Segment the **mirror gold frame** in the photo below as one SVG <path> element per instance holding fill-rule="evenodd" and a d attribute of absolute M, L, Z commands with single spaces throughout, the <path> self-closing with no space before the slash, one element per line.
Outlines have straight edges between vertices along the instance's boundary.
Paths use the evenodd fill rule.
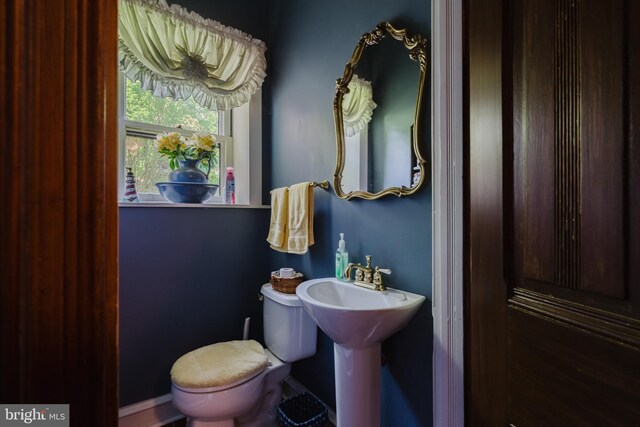
<path fill-rule="evenodd" d="M 428 172 L 426 166 L 426 161 L 421 151 L 422 136 L 421 117 L 423 105 L 423 95 L 427 78 L 427 52 L 428 44 L 426 39 L 419 35 L 409 35 L 405 29 L 397 29 L 389 22 L 382 22 L 371 32 L 363 34 L 356 46 L 351 58 L 345 67 L 343 77 L 336 80 L 336 92 L 333 105 L 337 147 L 337 158 L 334 176 L 334 190 L 338 197 L 343 199 L 360 198 L 370 200 L 376 199 L 388 195 L 395 195 L 399 197 L 411 195 L 418 191 L 426 181 Z M 420 172 L 420 177 L 417 183 L 409 187 L 389 187 L 374 193 L 363 191 L 352 191 L 345 193 L 342 189 L 342 180 L 345 164 L 345 137 L 342 106 L 343 98 L 349 91 L 348 86 L 354 74 L 354 70 L 360 59 L 365 47 L 378 44 L 386 35 L 402 42 L 409 53 L 409 57 L 419 63 L 420 72 L 415 114 L 411 137 L 411 143 Z"/>

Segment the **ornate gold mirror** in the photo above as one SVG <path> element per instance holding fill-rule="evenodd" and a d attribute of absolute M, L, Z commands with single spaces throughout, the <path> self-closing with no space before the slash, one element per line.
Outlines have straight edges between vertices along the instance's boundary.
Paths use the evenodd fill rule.
<path fill-rule="evenodd" d="M 334 115 L 337 145 L 337 158 L 334 176 L 334 189 L 337 195 L 343 199 L 360 198 L 372 200 L 388 195 L 407 196 L 416 192 L 427 179 L 428 172 L 422 150 L 422 124 L 424 120 L 423 95 L 427 77 L 427 40 L 420 35 L 409 35 L 405 29 L 397 29 L 388 21 L 377 25 L 373 32 L 363 34 L 358 42 L 341 78 L 337 79 L 334 103 Z"/>

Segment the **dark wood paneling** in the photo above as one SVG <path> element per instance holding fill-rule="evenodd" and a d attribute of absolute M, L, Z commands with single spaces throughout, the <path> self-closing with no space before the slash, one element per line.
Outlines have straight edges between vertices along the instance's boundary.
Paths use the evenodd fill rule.
<path fill-rule="evenodd" d="M 629 180 L 625 158 L 630 142 L 626 137 L 630 115 L 628 93 L 624 88 L 630 85 L 628 65 L 631 58 L 624 41 L 631 36 L 623 20 L 625 1 L 604 4 L 595 0 L 521 0 L 512 3 L 511 25 L 513 44 L 505 48 L 513 53 L 513 106 L 514 198 L 515 248 L 513 252 L 517 282 L 522 286 L 527 279 L 623 299 L 629 295 L 626 267 L 627 252 L 625 231 L 630 217 L 625 193 Z"/>
<path fill-rule="evenodd" d="M 613 342 L 617 344 L 626 346 L 636 351 L 640 351 L 640 320 L 618 314 L 612 311 L 604 310 L 588 305 L 575 303 L 568 300 L 520 288 L 515 288 L 513 297 L 509 299 L 509 306 L 538 317 L 544 318 L 556 323 L 579 329 L 585 332 Z"/>
<path fill-rule="evenodd" d="M 625 1 L 621 0 L 603 2 L 598 0 L 580 0 L 580 10 L 582 73 L 581 113 L 582 139 L 582 185 L 581 289 L 619 298 L 626 297 L 626 279 L 624 271 L 625 250 L 624 239 L 624 158 L 626 115 L 624 104 L 627 93 L 623 88 L 628 82 L 626 78 L 624 40 L 626 26 L 623 19 Z"/>
<path fill-rule="evenodd" d="M 1 103 L 0 126 L 4 133 L 0 146 L 5 161 L 0 169 L 0 236 L 0 314 L 2 322 L 0 337 L 0 403 L 70 403 L 71 425 L 117 426 L 117 122 L 117 2 L 113 0 L 97 2 L 86 0 L 16 0 L 0 5 L 0 51 Z"/>
<path fill-rule="evenodd" d="M 558 286 L 578 288 L 580 279 L 580 207 L 581 197 L 580 190 L 582 137 L 581 132 L 581 52 L 579 39 L 581 35 L 580 2 L 572 0 L 560 0 L 556 2 L 555 19 L 555 57 L 553 62 L 555 70 L 554 78 L 555 152 L 555 172 L 554 177 L 555 195 L 555 247 L 556 251 L 555 272 L 555 282 Z M 547 160 L 554 157 L 547 156 Z"/>
<path fill-rule="evenodd" d="M 508 313 L 509 338 L 509 422 L 518 427 L 552 427 L 637 426 L 640 419 L 640 370 L 637 357 L 632 357 L 628 349 L 608 340 L 603 340 L 588 333 L 561 325 L 516 309 L 510 309 Z"/>
<path fill-rule="evenodd" d="M 625 156 L 628 160 L 625 171 L 628 178 L 625 186 L 629 209 L 625 221 L 627 226 L 626 231 L 628 254 L 626 261 L 626 266 L 628 289 L 628 298 L 632 305 L 640 311 L 640 221 L 636 220 L 640 217 L 640 53 L 640 31 L 635 30 L 638 24 L 637 19 L 640 14 L 640 2 L 634 1 L 627 1 L 625 11 L 625 25 L 627 29 L 627 71 L 628 81 L 626 102 L 628 123 L 625 139 L 628 143 Z M 636 318 L 640 318 L 640 313 L 636 313 Z"/>
<path fill-rule="evenodd" d="M 554 186 L 554 162 L 547 161 L 554 155 L 554 129 L 555 125 L 554 104 L 554 50 L 548 48 L 554 44 L 554 31 L 539 31 L 540 28 L 553 28 L 553 0 L 513 2 L 512 24 L 513 40 L 513 71 L 513 100 L 513 138 L 515 142 L 506 141 L 506 146 L 514 151 L 515 189 L 509 188 L 514 194 L 514 212 L 516 232 L 516 276 L 554 283 L 555 277 L 554 261 L 556 250 L 553 239 L 554 221 L 554 194 L 540 190 Z M 525 16 L 534 17 L 527 20 Z M 504 49 L 511 49 L 510 45 Z"/>
<path fill-rule="evenodd" d="M 499 204 L 502 199 L 502 102 L 500 90 L 502 66 L 500 54 L 502 13 L 477 2 L 469 2 L 472 19 L 467 23 L 468 69 L 468 92 L 469 102 L 467 114 L 468 140 L 465 149 L 474 160 L 469 166 L 468 177 L 469 195 L 468 206 L 472 214 L 467 228 L 470 237 L 469 256 L 468 285 L 465 290 L 465 301 L 473 301 L 478 303 L 467 306 L 465 313 L 465 350 L 469 355 L 477 352 L 486 353 L 490 348 L 495 357 L 481 359 L 467 357 L 465 367 L 467 414 L 465 418 L 470 426 L 505 426 L 506 376 L 503 368 L 506 364 L 505 341 L 506 334 L 504 321 L 505 307 L 495 307 L 492 301 L 506 301 L 507 293 L 503 280 L 504 265 L 502 256 L 503 238 L 503 218 L 501 213 L 486 208 Z M 490 388 L 485 387 L 487 383 L 493 384 Z"/>
<path fill-rule="evenodd" d="M 6 285 L 18 281 L 18 268 L 8 268 L 8 266 L 18 266 L 19 257 L 15 248 L 20 238 L 16 225 L 19 217 L 18 200 L 19 194 L 15 191 L 9 191 L 10 187 L 3 185 L 0 188 L 0 198 L 3 202 L 0 206 L 0 246 L 0 300 L 4 302 L 0 310 L 0 366 L 4 382 L 15 385 L 15 393 L 21 393 L 20 374 L 20 366 L 17 362 L 20 357 L 20 348 L 18 336 L 13 330 L 17 325 L 20 313 L 17 303 L 20 299 L 20 287 Z M 19 67 L 20 52 L 24 47 L 24 29 L 20 13 L 16 4 L 11 3 L 0 6 L 0 24 L 4 29 L 3 37 L 0 37 L 0 103 L 3 107 L 0 113 L 0 126 L 8 130 L 19 125 L 17 117 L 9 111 L 19 93 L 18 86 L 10 83 L 15 82 L 14 73 Z M 18 141 L 16 137 L 0 139 L 0 144 L 6 165 L 17 165 L 20 157 Z M 0 167 L 0 177 L 3 183 L 11 182 L 14 167 Z M 0 392 L 0 398 L 5 402 L 5 392 Z"/>
<path fill-rule="evenodd" d="M 640 53 L 640 32 L 634 31 L 640 3 L 631 1 L 600 2 L 596 0 L 468 0 L 467 7 L 467 142 L 468 164 L 465 293 L 465 323 L 467 424 L 482 426 L 633 426 L 640 420 L 640 304 L 640 159 L 637 126 L 640 115 Z"/>

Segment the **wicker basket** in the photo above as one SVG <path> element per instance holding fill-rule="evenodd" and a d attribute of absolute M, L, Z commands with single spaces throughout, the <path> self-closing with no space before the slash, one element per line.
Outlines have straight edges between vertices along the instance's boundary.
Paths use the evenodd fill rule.
<path fill-rule="evenodd" d="M 289 278 L 280 278 L 279 271 L 275 271 L 271 273 L 270 283 L 272 284 L 274 290 L 280 292 L 288 294 L 295 294 L 297 286 L 304 280 L 302 273 L 296 273 L 293 277 Z"/>

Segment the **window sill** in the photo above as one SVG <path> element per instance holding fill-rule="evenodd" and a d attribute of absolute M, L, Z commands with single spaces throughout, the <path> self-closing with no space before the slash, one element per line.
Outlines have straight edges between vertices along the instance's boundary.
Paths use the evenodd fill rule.
<path fill-rule="evenodd" d="M 226 204 L 204 203 L 205 204 L 197 203 L 176 203 L 156 201 L 152 201 L 148 202 L 139 202 L 135 203 L 125 202 L 119 202 L 118 204 L 120 208 L 202 208 L 207 209 L 212 208 L 217 209 L 221 208 L 244 209 L 270 209 L 270 205 L 252 205 Z"/>

